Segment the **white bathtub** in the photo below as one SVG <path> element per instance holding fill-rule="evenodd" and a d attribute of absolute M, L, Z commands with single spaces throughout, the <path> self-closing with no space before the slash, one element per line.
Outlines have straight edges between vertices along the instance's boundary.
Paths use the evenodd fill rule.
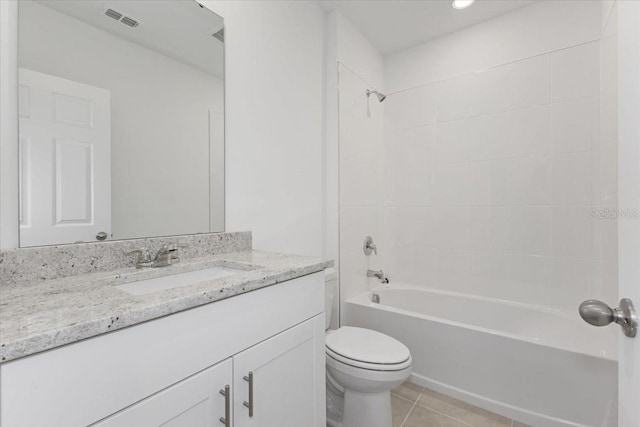
<path fill-rule="evenodd" d="M 380 304 L 371 303 L 371 292 L 348 300 L 346 307 L 346 324 L 374 329 L 394 337 L 409 347 L 413 358 L 412 382 L 537 427 L 582 426 L 615 427 L 617 423 L 617 382 L 616 339 L 613 328 L 595 328 L 584 323 L 577 314 L 573 315 L 525 305 L 472 296 L 406 286 L 395 285 L 374 291 L 380 296 Z"/>

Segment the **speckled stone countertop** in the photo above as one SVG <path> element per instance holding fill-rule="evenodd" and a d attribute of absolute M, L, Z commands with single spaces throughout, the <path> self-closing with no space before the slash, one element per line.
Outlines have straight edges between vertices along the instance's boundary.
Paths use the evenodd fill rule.
<path fill-rule="evenodd" d="M 6 362 L 174 313 L 227 298 L 316 272 L 332 266 L 334 262 L 312 257 L 295 256 L 256 251 L 243 251 L 193 259 L 166 267 L 140 270 L 130 268 L 112 272 L 93 273 L 36 282 L 28 285 L 16 283 L 1 286 L 2 297 L 0 304 L 0 362 Z M 231 276 L 200 283 L 135 296 L 118 289 L 117 285 L 155 277 L 165 276 L 214 266 L 225 266 L 245 270 Z"/>

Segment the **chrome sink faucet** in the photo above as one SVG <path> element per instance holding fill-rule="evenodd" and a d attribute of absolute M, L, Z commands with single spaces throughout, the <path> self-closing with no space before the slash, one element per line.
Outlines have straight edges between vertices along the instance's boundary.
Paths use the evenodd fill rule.
<path fill-rule="evenodd" d="M 147 267 L 164 267 L 179 262 L 178 248 L 182 247 L 186 247 L 186 245 L 180 245 L 176 244 L 166 245 L 167 244 L 161 246 L 153 260 L 149 251 L 145 246 L 125 253 L 125 255 L 130 255 L 137 254 L 138 256 L 136 263 L 136 268 L 141 269 Z"/>

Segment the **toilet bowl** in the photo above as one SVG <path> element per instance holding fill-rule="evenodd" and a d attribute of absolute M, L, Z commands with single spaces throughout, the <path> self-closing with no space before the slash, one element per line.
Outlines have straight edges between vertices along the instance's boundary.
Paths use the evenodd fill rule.
<path fill-rule="evenodd" d="M 391 427 L 392 421 L 390 391 L 408 379 L 411 373 L 412 361 L 408 348 L 400 342 L 382 333 L 368 329 L 345 326 L 333 331 L 328 330 L 333 300 L 332 293 L 328 289 L 326 302 L 327 332 L 325 340 L 326 356 L 328 405 L 327 424 L 336 427 Z M 327 290 L 331 285 L 330 280 L 327 280 Z"/>

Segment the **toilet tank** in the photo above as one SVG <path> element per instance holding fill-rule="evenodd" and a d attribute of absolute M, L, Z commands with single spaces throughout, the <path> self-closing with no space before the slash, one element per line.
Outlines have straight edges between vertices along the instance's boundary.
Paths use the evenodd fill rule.
<path fill-rule="evenodd" d="M 331 324 L 333 309 L 334 302 L 337 291 L 337 272 L 335 268 L 328 268 L 324 270 L 325 274 L 325 330 L 329 329 Z"/>

